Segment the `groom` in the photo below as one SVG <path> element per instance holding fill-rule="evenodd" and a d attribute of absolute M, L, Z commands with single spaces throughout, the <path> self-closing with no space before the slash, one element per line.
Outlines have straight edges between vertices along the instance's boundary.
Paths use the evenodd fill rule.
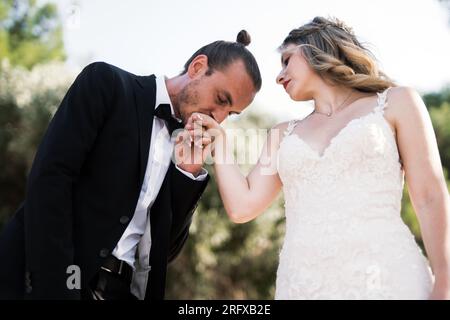
<path fill-rule="evenodd" d="M 25 200 L 0 235 L 0 299 L 164 299 L 167 264 L 177 256 L 186 241 L 193 213 L 210 177 L 201 165 L 184 161 L 173 163 L 171 158 L 175 143 L 171 136 L 173 130 L 182 128 L 193 111 L 207 114 L 220 123 L 231 113 L 239 113 L 249 105 L 261 86 L 260 72 L 253 56 L 240 42 L 216 41 L 199 49 L 187 62 L 182 73 L 171 79 L 160 76 L 138 76 L 102 62 L 93 63 L 84 68 L 68 91 L 51 122 L 39 147 L 28 177 Z M 194 144 L 188 146 L 196 153 Z"/>

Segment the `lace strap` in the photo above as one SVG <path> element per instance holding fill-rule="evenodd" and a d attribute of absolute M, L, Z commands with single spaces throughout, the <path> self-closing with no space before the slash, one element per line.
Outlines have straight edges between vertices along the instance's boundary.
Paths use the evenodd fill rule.
<path fill-rule="evenodd" d="M 387 105 L 387 96 L 388 92 L 391 87 L 388 88 L 383 91 L 384 92 L 379 93 L 377 92 L 378 97 L 377 100 L 377 105 L 378 103 L 377 109 L 381 110 L 383 112 Z"/>
<path fill-rule="evenodd" d="M 298 120 L 296 119 L 292 120 L 290 120 L 287 127 L 284 132 L 283 135 L 283 137 L 285 137 L 291 134 L 298 122 Z"/>

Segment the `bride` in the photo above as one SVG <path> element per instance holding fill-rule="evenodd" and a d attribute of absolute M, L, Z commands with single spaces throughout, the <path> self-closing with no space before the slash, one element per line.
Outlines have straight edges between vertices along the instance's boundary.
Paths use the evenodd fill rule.
<path fill-rule="evenodd" d="M 269 206 L 282 188 L 285 197 L 286 233 L 280 257 L 276 283 L 275 299 L 450 299 L 450 252 L 449 197 L 432 125 L 424 103 L 413 89 L 397 86 L 378 69 L 374 59 L 356 38 L 351 29 L 338 20 L 316 17 L 309 23 L 291 31 L 280 47 L 282 69 L 276 80 L 294 101 L 314 100 L 315 109 L 309 116 L 277 125 L 271 130 L 258 163 L 246 178 L 241 174 L 238 166 L 229 160 L 232 152 L 227 145 L 226 133 L 212 117 L 195 113 L 188 122 L 187 128 L 192 134 L 197 123 L 209 130 L 215 129 L 214 156 L 217 182 L 225 208 L 232 221 L 242 223 L 255 219 Z M 404 176 L 419 221 L 429 261 L 425 257 L 400 215 Z"/>

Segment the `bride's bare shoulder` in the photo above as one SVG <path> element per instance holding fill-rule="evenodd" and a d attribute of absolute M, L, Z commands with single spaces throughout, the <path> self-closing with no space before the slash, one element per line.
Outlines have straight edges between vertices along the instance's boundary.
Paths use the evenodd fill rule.
<path fill-rule="evenodd" d="M 273 128 L 278 128 L 282 129 L 283 128 L 287 128 L 287 126 L 292 122 L 296 120 L 288 120 L 290 121 L 285 121 L 277 124 L 272 127 Z"/>
<path fill-rule="evenodd" d="M 419 106 L 423 104 L 423 101 L 419 93 L 415 89 L 408 87 L 394 87 L 389 90 L 387 99 L 389 104 L 390 101 L 391 108 L 395 108 L 398 113 L 403 113 L 409 111 L 411 107 Z"/>
<path fill-rule="evenodd" d="M 279 138 L 280 140 L 283 138 L 284 134 L 290 125 L 292 125 L 293 120 L 289 120 L 291 121 L 287 121 L 279 123 L 273 126 L 270 131 L 271 131 L 270 134 L 275 136 Z"/>
<path fill-rule="evenodd" d="M 294 124 L 295 120 L 289 120 L 291 121 L 287 121 L 279 123 L 273 126 L 268 133 L 268 140 L 269 144 L 275 147 L 275 149 L 278 149 L 278 147 L 285 134 L 290 127 Z"/>
<path fill-rule="evenodd" d="M 415 121 L 414 116 L 418 116 L 420 114 L 426 114 L 426 107 L 419 93 L 415 89 L 408 87 L 394 87 L 389 90 L 387 98 L 389 109 L 388 107 L 387 116 L 392 118 L 395 126 L 397 126 L 400 122 L 409 121 Z"/>
<path fill-rule="evenodd" d="M 271 128 L 271 130 L 275 130 L 282 131 L 286 130 L 289 125 L 292 121 L 292 120 L 288 121 L 287 121 L 279 123 L 275 125 Z"/>

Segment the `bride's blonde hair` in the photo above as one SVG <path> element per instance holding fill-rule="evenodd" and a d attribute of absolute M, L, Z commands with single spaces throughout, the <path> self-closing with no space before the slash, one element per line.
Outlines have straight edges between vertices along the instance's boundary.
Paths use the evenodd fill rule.
<path fill-rule="evenodd" d="M 374 55 L 359 42 L 352 30 L 341 21 L 335 18 L 331 18 L 315 17 L 311 22 L 291 31 L 278 49 L 282 52 L 291 44 L 298 45 L 300 48 L 304 57 L 314 71 L 326 81 L 330 81 L 333 85 L 341 85 L 364 92 L 380 92 L 396 84 L 379 69 Z"/>

